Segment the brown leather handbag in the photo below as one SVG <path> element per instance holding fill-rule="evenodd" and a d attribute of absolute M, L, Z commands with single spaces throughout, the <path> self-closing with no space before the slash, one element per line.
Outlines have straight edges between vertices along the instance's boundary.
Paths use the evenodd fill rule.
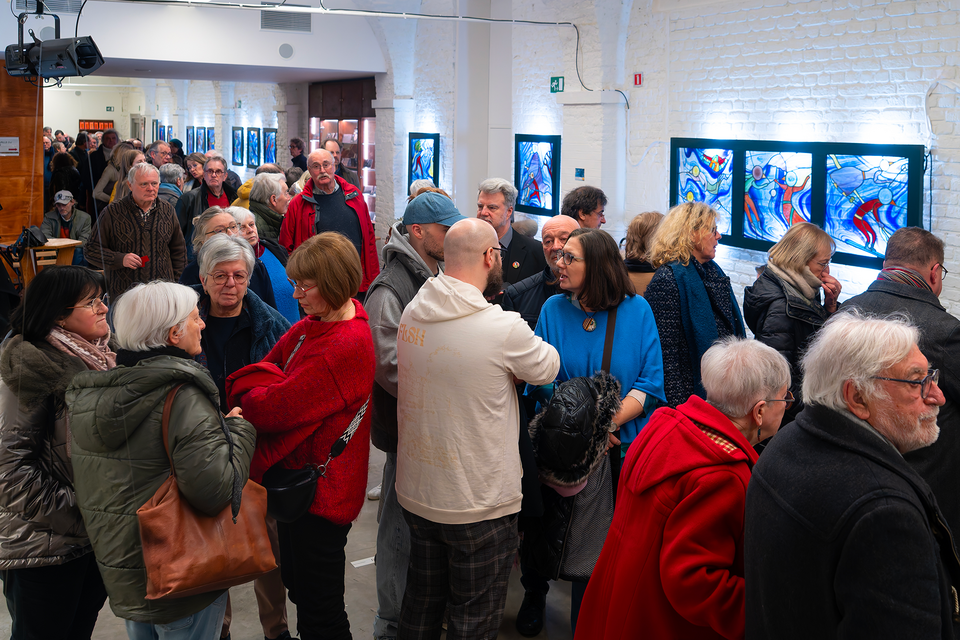
<path fill-rule="evenodd" d="M 176 385 L 167 395 L 161 420 L 163 442 L 171 468 L 170 475 L 150 500 L 137 510 L 144 559 L 147 572 L 147 600 L 180 598 L 231 587 L 251 581 L 275 569 L 277 565 L 268 536 L 266 521 L 267 494 L 263 487 L 249 479 L 243 488 L 241 512 L 240 477 L 235 467 L 232 503 L 216 516 L 208 516 L 194 508 L 179 492 L 169 446 L 169 418 L 174 397 L 182 385 Z M 229 444 L 230 457 L 233 461 L 233 439 L 221 414 L 220 423 Z"/>

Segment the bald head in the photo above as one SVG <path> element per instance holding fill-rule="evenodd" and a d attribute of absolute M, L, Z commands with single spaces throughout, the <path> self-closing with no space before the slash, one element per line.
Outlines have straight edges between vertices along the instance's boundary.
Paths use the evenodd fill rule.
<path fill-rule="evenodd" d="M 447 271 L 455 271 L 475 268 L 484 261 L 484 252 L 491 247 L 499 247 L 496 231 L 485 221 L 475 218 L 470 218 L 458 222 L 448 229 L 444 242 L 444 250 L 445 266 Z"/>
<path fill-rule="evenodd" d="M 548 264 L 555 273 L 559 272 L 556 262 L 558 250 L 562 249 L 572 231 L 580 228 L 579 224 L 577 220 L 568 216 L 561 215 L 553 217 L 544 224 L 541 233 L 543 251 Z"/>

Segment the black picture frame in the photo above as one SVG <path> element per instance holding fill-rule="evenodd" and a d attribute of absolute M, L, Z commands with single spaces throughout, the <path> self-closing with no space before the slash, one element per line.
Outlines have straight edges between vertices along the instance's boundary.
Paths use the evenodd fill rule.
<path fill-rule="evenodd" d="M 159 140 L 159 121 L 153 118 L 152 123 L 152 142 Z"/>
<path fill-rule="evenodd" d="M 232 166 L 244 166 L 244 131 L 243 127 L 232 127 L 232 139 L 231 162 Z"/>
<path fill-rule="evenodd" d="M 410 132 L 408 143 L 408 177 L 407 190 L 416 179 L 427 179 L 432 180 L 435 186 L 439 186 L 440 166 L 440 133 L 428 133 Z"/>
<path fill-rule="evenodd" d="M 686 168 L 682 156 L 689 158 L 691 151 L 722 149 L 730 163 L 731 178 L 729 228 L 722 230 L 721 244 L 766 252 L 776 242 L 755 238 L 757 225 L 765 226 L 754 202 L 758 179 L 771 187 L 770 191 L 787 188 L 768 169 L 756 165 L 747 176 L 747 159 L 773 152 L 780 154 L 810 154 L 809 193 L 804 201 L 806 215 L 785 217 L 782 223 L 783 232 L 801 218 L 818 225 L 830 234 L 836 244 L 833 262 L 872 269 L 882 268 L 883 254 L 878 243 L 879 237 L 888 238 L 897 227 L 887 224 L 890 212 L 899 209 L 898 217 L 905 221 L 901 226 L 922 226 L 924 158 L 924 145 L 895 145 L 831 142 L 802 142 L 685 138 L 671 138 L 670 206 L 697 199 L 690 179 L 712 186 L 711 193 L 716 193 L 716 175 L 708 171 L 693 172 Z M 853 167 L 851 158 L 897 159 L 895 167 L 886 175 Z M 884 195 L 877 198 L 870 195 L 869 189 L 882 191 L 883 180 L 896 185 L 901 194 L 905 183 L 906 195 L 883 203 Z M 853 209 L 850 221 L 863 236 L 863 244 L 858 244 L 848 228 L 839 221 Z M 797 203 L 792 197 L 783 204 L 784 214 Z M 879 233 L 873 229 L 871 218 L 876 218 Z M 886 222 L 880 222 L 881 210 L 885 211 Z"/>
<path fill-rule="evenodd" d="M 195 152 L 195 126 L 186 126 L 186 140 L 184 141 L 185 147 L 185 153 L 188 155 Z"/>
<path fill-rule="evenodd" d="M 260 164 L 260 140 L 261 128 L 247 128 L 246 142 L 247 150 L 247 167 L 256 169 Z"/>
<path fill-rule="evenodd" d="M 200 153 L 204 153 L 207 151 L 206 140 L 206 127 L 196 127 L 196 152 Z"/>
<path fill-rule="evenodd" d="M 277 134 L 278 130 L 275 128 L 263 128 L 263 163 L 277 163 Z"/>
<path fill-rule="evenodd" d="M 515 134 L 514 186 L 519 190 L 515 211 L 544 216 L 554 216 L 560 213 L 560 165 L 561 135 L 552 135 Z"/>
<path fill-rule="evenodd" d="M 206 133 L 207 141 L 207 151 L 215 149 L 215 127 L 207 127 Z"/>

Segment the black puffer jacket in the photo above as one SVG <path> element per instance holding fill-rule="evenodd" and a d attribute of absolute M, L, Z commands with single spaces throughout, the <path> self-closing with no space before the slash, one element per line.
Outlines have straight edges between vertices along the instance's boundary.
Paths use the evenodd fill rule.
<path fill-rule="evenodd" d="M 791 390 L 797 401 L 785 415 L 782 424 L 785 425 L 793 420 L 803 406 L 800 402 L 802 381 L 800 363 L 802 355 L 810 340 L 830 315 L 819 301 L 819 292 L 815 300 L 808 299 L 790 283 L 780 278 L 768 268 L 751 287 L 745 289 L 743 306 L 745 322 L 758 340 L 780 352 L 789 361 L 792 377 Z"/>

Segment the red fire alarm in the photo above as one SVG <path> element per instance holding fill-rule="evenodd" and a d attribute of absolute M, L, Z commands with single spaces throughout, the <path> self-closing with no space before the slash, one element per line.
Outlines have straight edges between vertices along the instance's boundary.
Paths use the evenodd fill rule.
<path fill-rule="evenodd" d="M 641 86 L 642 84 L 642 75 L 641 73 L 637 73 L 634 77 L 634 82 L 635 86 Z"/>

